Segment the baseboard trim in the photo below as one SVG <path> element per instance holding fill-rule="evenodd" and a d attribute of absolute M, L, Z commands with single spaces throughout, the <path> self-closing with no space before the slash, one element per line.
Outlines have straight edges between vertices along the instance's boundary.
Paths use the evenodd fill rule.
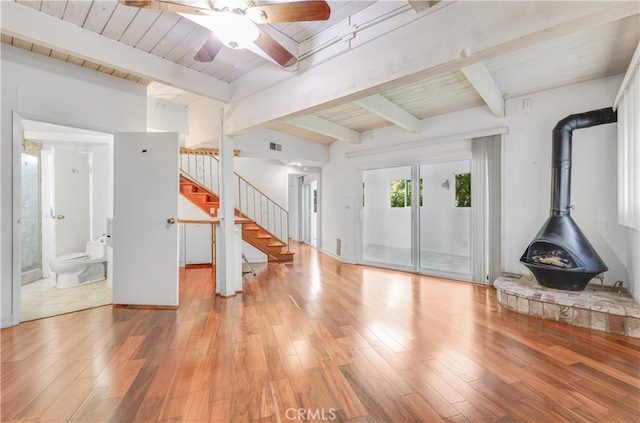
<path fill-rule="evenodd" d="M 342 256 L 340 256 L 336 255 L 336 254 L 324 249 L 319 250 L 324 254 L 328 255 L 337 260 L 344 263 L 353 264 L 358 264 L 356 260 L 352 259 L 348 259 Z"/>
<path fill-rule="evenodd" d="M 223 295 L 220 293 L 216 293 L 216 296 L 220 297 L 224 299 L 232 298 L 238 295 L 243 293 L 243 290 L 239 290 L 232 294 L 228 295 Z"/>
<path fill-rule="evenodd" d="M 136 309 L 159 310 L 177 310 L 179 306 L 161 305 L 146 305 L 124 304 L 113 304 L 113 308 L 132 309 Z"/>

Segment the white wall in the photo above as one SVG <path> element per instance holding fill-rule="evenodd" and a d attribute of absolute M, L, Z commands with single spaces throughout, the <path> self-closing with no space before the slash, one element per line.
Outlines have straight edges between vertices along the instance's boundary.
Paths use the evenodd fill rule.
<path fill-rule="evenodd" d="M 300 218 L 301 220 L 300 195 L 300 187 L 299 178 L 303 175 L 292 173 L 288 173 L 288 202 L 287 207 L 289 214 L 289 237 L 294 240 L 298 241 L 302 241 L 301 225 Z"/>
<path fill-rule="evenodd" d="M 0 307 L 1 323 L 3 327 L 14 324 L 14 306 L 20 295 L 13 290 L 13 225 L 14 221 L 12 208 L 13 172 L 12 111 L 17 111 L 23 117 L 55 123 L 107 132 L 126 131 L 146 131 L 146 87 L 124 80 L 13 47 L 2 43 L 1 48 L 1 67 L 2 105 L 0 159 L 0 292 L 1 296 Z"/>
<path fill-rule="evenodd" d="M 188 134 L 189 130 L 187 115 L 187 107 L 172 103 L 167 103 L 157 99 L 150 97 L 147 100 L 147 127 L 149 131 L 177 132 L 182 135 Z M 184 145 L 184 139 L 181 139 L 181 145 Z"/>
<path fill-rule="evenodd" d="M 304 162 L 304 166 L 320 166 L 327 163 L 329 159 L 329 147 L 326 145 L 306 140 L 293 136 L 266 129 L 261 129 L 256 131 L 234 137 L 234 147 L 242 150 L 243 154 L 248 154 L 254 157 L 260 157 L 278 160 L 282 163 L 300 162 Z M 281 151 L 275 151 L 270 149 L 271 142 L 281 145 Z"/>
<path fill-rule="evenodd" d="M 323 168 L 322 181 L 324 199 L 323 206 L 323 250 L 332 255 L 336 237 L 342 239 L 342 260 L 356 261 L 355 247 L 359 222 L 356 204 L 357 193 L 358 168 L 362 163 L 385 159 L 391 162 L 419 160 L 421 156 L 455 156 L 460 147 L 454 135 L 461 134 L 460 138 L 468 137 L 469 133 L 505 126 L 509 127 L 503 143 L 503 270 L 508 272 L 527 273 L 527 269 L 519 263 L 519 257 L 550 213 L 551 131 L 558 121 L 569 115 L 611 106 L 623 75 L 611 77 L 528 95 L 532 102 L 532 110 L 522 111 L 522 97 L 506 100 L 506 118 L 495 118 L 486 107 L 481 107 L 424 119 L 421 134 L 409 134 L 394 126 L 371 132 L 368 140 L 357 146 L 336 141 L 330 148 L 330 163 Z M 616 125 L 612 124 L 574 131 L 573 163 L 572 216 L 610 269 L 605 275 L 605 283 L 610 284 L 622 279 L 637 297 L 640 290 L 640 281 L 636 280 L 630 282 L 628 268 L 638 267 L 638 256 L 630 257 L 629 245 L 633 245 L 635 235 L 616 223 Z M 390 151 L 375 153 L 377 148 L 401 145 Z M 359 157 L 345 158 L 347 152 L 363 154 Z M 441 143 L 439 137 L 450 137 Z M 418 140 L 425 140 L 421 147 Z"/>
<path fill-rule="evenodd" d="M 113 217 L 112 198 L 109 191 L 109 186 L 112 185 L 112 167 L 110 167 L 112 152 L 112 147 L 107 145 L 90 147 L 89 150 L 93 153 L 92 160 L 92 225 L 91 230 L 93 239 L 107 232 L 107 217 Z"/>
<path fill-rule="evenodd" d="M 288 181 L 288 167 L 269 160 L 254 158 L 234 157 L 234 171 L 245 179 L 259 190 L 268 196 L 279 205 L 286 209 L 287 203 Z"/>

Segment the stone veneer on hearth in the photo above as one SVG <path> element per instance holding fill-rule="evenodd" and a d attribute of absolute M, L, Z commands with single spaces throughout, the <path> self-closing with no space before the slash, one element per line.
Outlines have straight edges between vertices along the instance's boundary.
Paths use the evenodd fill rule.
<path fill-rule="evenodd" d="M 588 284 L 584 291 L 571 291 L 557 290 L 539 285 L 533 276 L 514 274 L 503 274 L 495 280 L 494 285 L 497 290 L 497 299 L 500 304 L 519 313 L 533 316 L 544 319 L 557 321 L 576 326 L 634 337 L 640 339 L 640 305 L 623 289 L 619 292 L 614 287 L 594 284 Z"/>

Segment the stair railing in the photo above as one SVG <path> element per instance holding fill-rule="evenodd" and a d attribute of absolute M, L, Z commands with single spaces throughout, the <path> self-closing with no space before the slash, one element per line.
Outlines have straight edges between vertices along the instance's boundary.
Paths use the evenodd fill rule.
<path fill-rule="evenodd" d="M 289 250 L 288 219 L 288 211 L 278 204 L 248 181 L 234 172 L 234 183 L 235 187 L 234 204 L 235 209 L 248 218 L 252 220 L 273 236 L 286 245 L 287 251 Z M 219 161 L 214 155 L 216 150 L 195 150 L 181 149 L 181 172 L 216 195 L 220 192 L 220 183 L 219 179 L 220 169 Z"/>
<path fill-rule="evenodd" d="M 180 167 L 181 172 L 194 181 L 198 183 L 216 195 L 220 192 L 219 177 L 219 161 L 211 154 L 194 153 L 186 149 L 181 149 L 180 160 L 181 158 Z M 194 152 L 199 150 L 190 150 Z"/>

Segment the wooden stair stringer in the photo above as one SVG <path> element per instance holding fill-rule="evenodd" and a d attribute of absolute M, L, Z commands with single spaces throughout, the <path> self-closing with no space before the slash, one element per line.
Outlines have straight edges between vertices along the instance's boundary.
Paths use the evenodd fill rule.
<path fill-rule="evenodd" d="M 266 230 L 243 214 L 239 210 L 235 209 L 235 213 L 236 217 L 241 217 L 249 220 L 242 224 L 242 239 L 259 250 L 267 255 L 269 262 L 288 262 L 293 261 L 294 253 L 287 250 L 287 246 Z M 180 174 L 180 194 L 186 198 L 193 204 L 212 217 L 217 216 L 219 205 L 219 197 L 214 193 L 209 190 L 198 183 Z"/>

